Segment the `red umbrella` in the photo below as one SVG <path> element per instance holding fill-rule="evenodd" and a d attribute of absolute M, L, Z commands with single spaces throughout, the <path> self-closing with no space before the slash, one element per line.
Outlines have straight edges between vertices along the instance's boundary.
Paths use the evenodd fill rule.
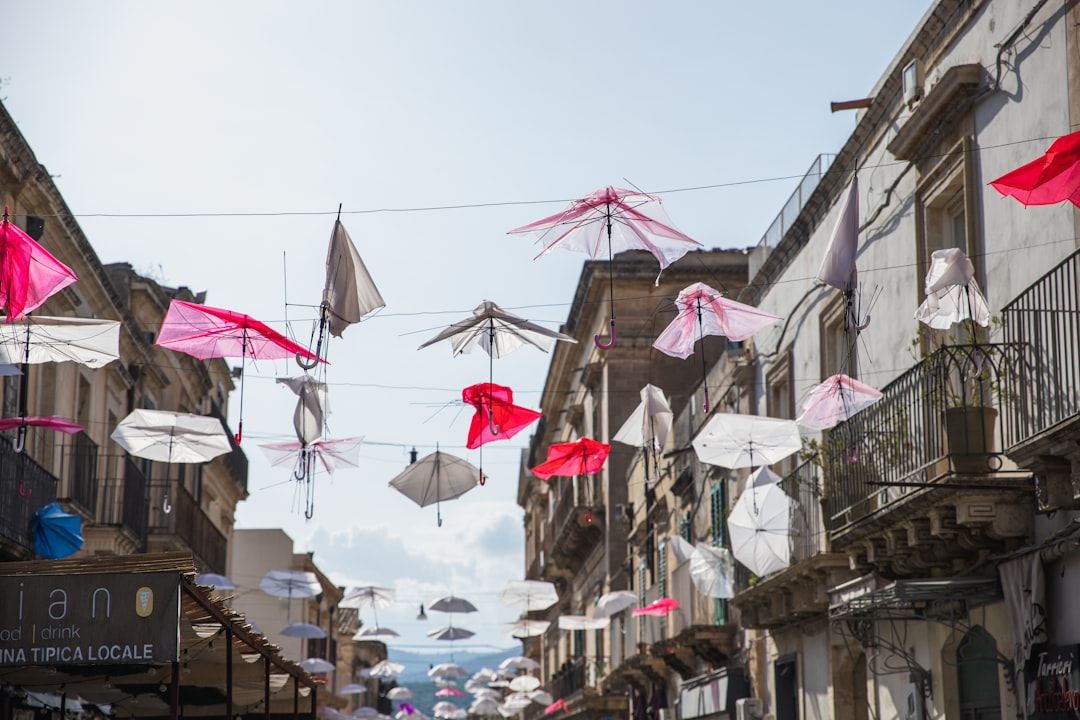
<path fill-rule="evenodd" d="M 547 461 L 531 469 L 536 476 L 546 480 L 553 476 L 565 476 L 570 477 L 583 474 L 594 474 L 599 472 L 610 451 L 610 445 L 599 442 L 590 438 L 582 438 L 574 442 L 554 444 L 549 447 Z"/>
<path fill-rule="evenodd" d="M 476 409 L 469 428 L 467 440 L 467 448 L 472 449 L 480 448 L 483 444 L 500 439 L 508 439 L 541 417 L 541 413 L 533 410 L 513 405 L 513 391 L 508 387 L 489 383 L 475 384 L 466 388 L 462 392 L 463 401 Z M 482 449 L 481 447 L 480 474 L 480 483 L 484 484 L 485 480 L 482 471 Z"/>
<path fill-rule="evenodd" d="M 309 350 L 279 333 L 263 323 L 245 314 L 172 299 L 155 344 L 191 355 L 201 360 L 209 358 L 229 358 L 276 359 L 296 357 L 311 360 L 318 359 Z M 243 376 L 241 367 L 240 419 L 235 440 L 239 445 L 242 435 L 243 395 Z"/>
<path fill-rule="evenodd" d="M 43 304 L 49 297 L 77 280 L 76 274 L 47 251 L 24 231 L 9 221 L 8 207 L 5 205 L 0 231 L 0 306 L 7 308 L 6 322 L 13 322 Z"/>
<path fill-rule="evenodd" d="M 568 709 L 566 702 L 562 699 L 558 699 L 553 703 L 545 708 L 543 712 L 547 715 L 553 714 L 560 710 L 567 711 Z"/>
<path fill-rule="evenodd" d="M 673 598 L 663 597 L 648 605 L 632 610 L 632 616 L 650 615 L 649 616 L 661 617 L 665 616 L 670 612 L 679 608 L 679 604 Z"/>
<path fill-rule="evenodd" d="M 1009 172 L 989 184 L 1004 195 L 1013 197 L 1026 206 L 1055 204 L 1067 200 L 1080 207 L 1080 131 L 1058 138 L 1043 156 Z"/>

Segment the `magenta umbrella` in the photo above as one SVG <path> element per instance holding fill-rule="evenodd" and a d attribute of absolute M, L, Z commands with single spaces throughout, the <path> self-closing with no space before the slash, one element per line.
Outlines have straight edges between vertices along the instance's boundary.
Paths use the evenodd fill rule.
<path fill-rule="evenodd" d="M 240 358 L 242 363 L 247 359 L 280 359 L 296 357 L 311 360 L 318 359 L 312 352 L 261 322 L 245 314 L 173 299 L 164 319 L 155 344 L 164 347 L 191 355 L 201 360 L 209 358 Z M 235 439 L 238 445 L 242 437 L 243 407 L 243 373 L 241 364 L 240 419 Z"/>
<path fill-rule="evenodd" d="M 9 221 L 9 208 L 5 205 L 0 230 L 0 305 L 7 310 L 6 319 L 8 323 L 21 319 L 28 313 L 42 305 L 49 297 L 76 281 L 77 277 L 73 271 L 58 260 L 20 228 Z"/>
<path fill-rule="evenodd" d="M 23 417 L 6 418 L 0 419 L 0 431 L 18 429 L 18 436 L 14 444 L 14 448 L 18 453 L 22 450 L 27 426 L 41 427 L 54 430 L 68 434 L 74 434 L 84 430 L 84 426 L 78 424 L 68 419 L 57 416 L 21 416 Z"/>
<path fill-rule="evenodd" d="M 701 282 L 692 284 L 681 291 L 675 302 L 678 312 L 676 317 L 653 343 L 653 347 L 670 356 L 685 359 L 693 354 L 695 343 L 707 335 L 725 336 L 732 341 L 743 341 L 764 328 L 782 319 L 751 306 L 723 298 L 720 292 Z M 706 361 L 702 354 L 702 378 L 705 391 L 704 410 L 709 411 L 708 387 L 706 381 Z"/>
<path fill-rule="evenodd" d="M 676 228 L 663 208 L 659 197 L 636 191 L 607 186 L 581 199 L 575 200 L 562 212 L 509 231 L 510 234 L 534 235 L 545 247 L 536 257 L 541 257 L 556 248 L 583 252 L 593 259 L 602 258 L 606 246 L 609 265 L 609 292 L 611 337 L 605 345 L 598 335 L 593 338 L 597 346 L 606 350 L 615 344 L 615 327 L 612 255 L 631 250 L 649 251 L 659 262 L 661 272 L 687 252 L 700 244 Z"/>

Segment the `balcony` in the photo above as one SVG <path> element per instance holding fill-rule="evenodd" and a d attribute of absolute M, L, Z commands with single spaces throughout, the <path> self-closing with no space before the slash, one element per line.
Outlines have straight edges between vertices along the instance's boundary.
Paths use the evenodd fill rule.
<path fill-rule="evenodd" d="M 605 695 L 597 685 L 596 664 L 585 657 L 578 657 L 566 661 L 542 688 L 554 697 L 562 699 L 567 704 L 566 717 L 580 716 L 588 718 L 615 717 L 625 713 L 627 708 L 626 697 L 622 695 Z M 521 712 L 524 720 L 537 720 L 544 717 L 543 706 L 534 703 Z"/>
<path fill-rule="evenodd" d="M 131 544 L 135 552 L 145 552 L 148 530 L 149 498 L 149 484 L 141 469 L 127 454 L 120 455 L 105 455 L 102 459 L 105 470 L 101 485 L 101 505 L 96 517 L 98 523 L 117 527 Z"/>
<path fill-rule="evenodd" d="M 242 497 L 247 497 L 247 487 L 249 463 L 245 453 L 236 443 L 234 434 L 229 427 L 226 419 L 215 403 L 210 414 L 220 421 L 229 440 L 231 451 L 221 457 L 231 476 L 242 491 Z"/>
<path fill-rule="evenodd" d="M 151 481 L 148 529 L 150 535 L 178 540 L 194 554 L 203 572 L 224 573 L 226 568 L 227 539 L 215 526 L 189 491 L 172 480 Z"/>
<path fill-rule="evenodd" d="M 587 475 L 571 478 L 559 478 L 558 483 L 551 489 L 559 491 L 549 529 L 550 545 L 546 555 L 544 574 L 545 579 L 569 578 L 581 570 L 589 553 L 603 538 L 604 507 L 599 496 L 597 475 Z"/>
<path fill-rule="evenodd" d="M 0 437 L 0 554 L 9 559 L 28 559 L 34 557 L 33 542 L 30 531 L 30 521 L 36 510 L 56 500 L 58 479 L 25 454 L 15 452 L 11 442 L 6 438 Z"/>

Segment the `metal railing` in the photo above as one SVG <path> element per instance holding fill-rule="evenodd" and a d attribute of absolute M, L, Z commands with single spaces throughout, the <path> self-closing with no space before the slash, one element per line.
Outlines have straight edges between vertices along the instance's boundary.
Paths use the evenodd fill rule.
<path fill-rule="evenodd" d="M 1000 468 L 1003 442 L 995 401 L 1000 402 L 1007 391 L 1005 377 L 1020 365 L 1020 348 L 1011 344 L 971 344 L 941 347 L 881 390 L 885 397 L 825 434 L 817 459 L 824 470 L 832 532 L 880 508 L 897 501 L 946 474 L 982 474 Z"/>
<path fill-rule="evenodd" d="M 584 475 L 560 480 L 561 492 L 556 503 L 552 536 L 556 539 L 560 538 L 568 523 L 577 523 L 577 517 L 574 510 L 579 507 L 592 509 L 597 514 L 602 506 L 599 487 L 598 475 Z"/>
<path fill-rule="evenodd" d="M 1076 251 L 1005 306 L 1001 313 L 1005 341 L 1025 345 L 1027 351 L 1023 363 L 1018 364 L 1018 371 L 1008 377 L 1007 394 L 1012 411 L 1003 416 L 1006 449 L 1010 449 L 1075 416 L 1080 413 L 1080 251 Z"/>
<path fill-rule="evenodd" d="M 65 457 L 67 464 L 66 472 L 71 500 L 88 513 L 93 513 L 97 510 L 98 488 L 98 445 L 84 432 L 80 431 L 72 436 L 68 452 Z"/>
<path fill-rule="evenodd" d="M 827 535 L 821 505 L 822 497 L 817 463 L 806 461 L 782 479 L 780 486 L 795 503 L 792 509 L 791 524 L 791 560 L 793 564 L 807 560 L 828 550 Z"/>
<path fill-rule="evenodd" d="M 818 154 L 796 188 L 757 245 L 757 247 L 767 252 L 775 248 L 794 224 L 806 202 L 830 166 L 835 158 L 835 154 Z"/>
<path fill-rule="evenodd" d="M 202 571 L 224 573 L 226 568 L 227 538 L 214 525 L 193 496 L 185 489 L 172 480 L 151 482 L 149 534 L 173 535 L 181 539 L 206 566 Z"/>
<path fill-rule="evenodd" d="M 56 500 L 57 478 L 25 454 L 15 452 L 10 440 L 0 437 L 0 540 L 14 545 L 30 554 L 34 551 L 30 526 L 31 518 L 36 510 Z"/>
<path fill-rule="evenodd" d="M 228 424 L 226 419 L 215 404 L 210 414 L 218 419 L 221 423 L 225 432 L 228 437 L 231 448 L 230 452 L 220 456 L 234 480 L 245 493 L 247 488 L 249 466 L 249 462 L 243 450 L 236 444 L 235 437 Z"/>
<path fill-rule="evenodd" d="M 577 657 L 564 663 L 552 676 L 549 685 L 551 694 L 557 698 L 565 698 L 576 692 L 585 688 L 587 679 L 587 663 L 585 657 Z"/>
<path fill-rule="evenodd" d="M 104 524 L 117 526 L 127 533 L 135 545 L 137 551 L 145 552 L 148 529 L 149 499 L 149 483 L 139 466 L 126 454 L 120 455 L 106 455 L 102 457 L 105 469 L 101 486 L 99 510 L 96 517 L 98 521 Z"/>

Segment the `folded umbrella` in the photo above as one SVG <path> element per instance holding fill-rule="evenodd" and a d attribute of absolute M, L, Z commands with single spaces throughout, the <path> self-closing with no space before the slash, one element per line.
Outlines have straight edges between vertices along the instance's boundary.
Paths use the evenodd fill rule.
<path fill-rule="evenodd" d="M 609 617 L 628 608 L 638 602 L 637 596 L 634 592 L 627 590 L 619 590 L 607 593 L 600 597 L 596 603 L 593 612 L 593 617 Z"/>
<path fill-rule="evenodd" d="M 659 455 L 663 450 L 672 427 L 674 415 L 669 402 L 661 389 L 647 383 L 640 391 L 641 401 L 611 440 L 642 449 L 647 481 L 653 485 L 659 478 Z M 655 477 L 649 471 L 650 458 L 654 469 Z"/>
<path fill-rule="evenodd" d="M 487 383 L 478 383 L 464 389 L 462 394 L 464 402 L 476 409 L 469 428 L 467 440 L 467 448 L 474 449 L 488 442 L 510 438 L 541 417 L 541 412 L 513 405 L 513 392 L 509 387 Z"/>

